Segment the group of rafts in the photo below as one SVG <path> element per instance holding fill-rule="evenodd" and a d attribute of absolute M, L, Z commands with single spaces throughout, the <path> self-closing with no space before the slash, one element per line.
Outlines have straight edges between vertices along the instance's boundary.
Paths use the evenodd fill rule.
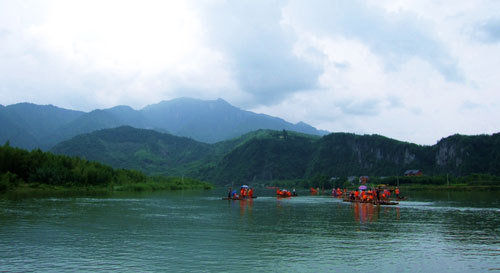
<path fill-rule="evenodd" d="M 235 189 L 229 188 L 227 197 L 224 197 L 221 199 L 226 200 L 240 200 L 253 199 L 258 197 L 253 195 L 253 188 L 250 187 L 246 185 L 242 185 L 240 188 L 239 192 Z"/>
<path fill-rule="evenodd" d="M 386 188 L 378 188 L 369 189 L 365 186 L 361 186 L 358 190 L 347 192 L 347 189 L 342 190 L 339 188 L 332 190 L 332 196 L 339 198 L 342 198 L 344 202 L 371 203 L 377 205 L 397 205 L 398 203 L 391 200 L 392 191 L 394 194 L 396 201 L 405 200 L 405 198 L 400 195 L 400 191 L 398 187 L 393 190 Z"/>
<path fill-rule="evenodd" d="M 398 203 L 391 200 L 392 190 L 394 193 L 396 201 L 405 200 L 405 198 L 400 195 L 400 190 L 396 187 L 394 190 L 378 188 L 370 189 L 360 187 L 360 189 L 348 192 L 346 188 L 342 190 L 340 188 L 332 189 L 331 197 L 342 198 L 344 202 L 348 202 L 369 203 L 377 205 L 397 205 Z M 258 197 L 253 195 L 253 189 L 245 185 L 241 186 L 239 191 L 229 188 L 227 197 L 223 197 L 224 200 L 240 200 L 253 199 Z M 294 188 L 292 191 L 277 188 L 276 195 L 278 198 L 289 197 L 296 197 L 297 195 Z M 311 194 L 315 195 L 319 193 L 319 189 L 310 188 Z"/>

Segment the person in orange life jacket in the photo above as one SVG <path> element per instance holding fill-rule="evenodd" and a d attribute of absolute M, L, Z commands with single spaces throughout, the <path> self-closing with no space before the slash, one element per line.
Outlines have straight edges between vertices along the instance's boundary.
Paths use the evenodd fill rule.
<path fill-rule="evenodd" d="M 253 197 L 253 188 L 250 188 L 248 192 L 248 197 L 251 198 Z"/>
<path fill-rule="evenodd" d="M 399 198 L 400 191 L 398 187 L 396 187 L 395 192 L 396 198 Z"/>

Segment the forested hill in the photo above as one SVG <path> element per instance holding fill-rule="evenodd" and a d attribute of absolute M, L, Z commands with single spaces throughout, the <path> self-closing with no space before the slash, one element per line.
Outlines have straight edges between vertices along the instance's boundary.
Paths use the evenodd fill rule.
<path fill-rule="evenodd" d="M 30 151 L 12 147 L 7 143 L 0 147 L 0 195 L 6 192 L 27 193 L 39 192 L 54 193 L 58 191 L 72 190 L 81 191 L 94 190 L 109 192 L 120 190 L 133 191 L 166 189 L 170 190 L 187 189 L 207 189 L 213 187 L 209 184 L 194 179 L 157 176 L 153 177 L 147 176 L 140 171 L 121 169 L 114 169 L 106 165 L 96 162 L 92 162 L 76 157 L 71 157 L 44 152 L 38 149 Z"/>
<path fill-rule="evenodd" d="M 185 137 L 179 137 L 168 134 L 160 133 L 152 130 L 138 129 L 127 126 L 123 126 L 113 129 L 107 129 L 96 131 L 92 133 L 80 135 L 75 137 L 70 140 L 62 142 L 52 148 L 51 151 L 57 154 L 61 154 L 81 157 L 90 160 L 102 162 L 118 168 L 137 169 L 150 174 L 182 174 L 181 169 L 187 168 L 189 164 L 198 161 L 203 160 L 214 153 L 214 147 L 208 144 L 199 142 Z"/>
<path fill-rule="evenodd" d="M 158 173 L 170 175 L 184 175 L 219 183 L 258 181 L 268 180 L 309 178 L 318 175 L 344 177 L 348 176 L 373 175 L 381 176 L 402 175 L 407 169 L 420 169 L 427 175 L 444 174 L 465 175 L 478 172 L 500 175 L 500 134 L 473 136 L 456 135 L 443 139 L 433 146 L 424 146 L 403 142 L 377 135 L 359 135 L 344 133 L 335 133 L 322 137 L 286 131 L 258 130 L 234 139 L 213 144 L 204 144 L 193 140 L 130 127 L 121 127 L 114 129 L 109 129 L 73 138 L 54 147 L 53 152 L 82 156 L 91 160 L 98 160 L 116 167 L 138 168 L 148 173 Z"/>
<path fill-rule="evenodd" d="M 38 147 L 44 150 L 49 149 L 58 143 L 78 135 L 108 128 L 113 128 L 126 125 L 137 128 L 152 129 L 161 132 L 168 132 L 175 135 L 188 137 L 202 142 L 211 143 L 230 139 L 258 129 L 290 130 L 319 135 L 323 135 L 327 133 L 302 122 L 293 124 L 280 118 L 255 113 L 238 108 L 221 99 L 213 100 L 202 100 L 187 98 L 180 98 L 168 101 L 163 101 L 157 104 L 150 105 L 140 110 L 135 110 L 128 106 L 118 106 L 107 109 L 98 109 L 87 113 L 59 108 L 51 105 L 39 105 L 28 103 L 22 103 L 0 107 L 0 143 L 10 142 L 12 146 L 30 149 Z"/>

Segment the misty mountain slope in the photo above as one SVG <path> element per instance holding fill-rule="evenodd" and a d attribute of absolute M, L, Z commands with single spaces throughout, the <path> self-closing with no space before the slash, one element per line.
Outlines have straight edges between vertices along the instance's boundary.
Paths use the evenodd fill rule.
<path fill-rule="evenodd" d="M 33 148 L 46 146 L 45 142 L 53 132 L 61 126 L 74 120 L 84 114 L 84 112 L 69 110 L 49 105 L 39 105 L 28 103 L 19 103 L 1 108 L 0 110 L 3 114 L 4 118 L 0 120 L 0 124 L 2 127 L 0 134 L 4 136 L 8 135 L 11 145 L 32 149 Z"/>
<path fill-rule="evenodd" d="M 162 102 L 158 104 L 148 106 L 141 110 L 149 121 L 151 125 L 157 128 L 162 128 L 176 135 L 187 136 L 202 142 L 212 143 L 236 137 L 255 130 L 264 129 L 282 130 L 283 129 L 309 133 L 323 135 L 326 131 L 319 131 L 311 127 L 304 126 L 302 123 L 297 126 L 282 119 L 262 114 L 258 114 L 235 107 L 221 99 L 210 101 L 206 101 L 188 98 L 181 98 Z"/>
<path fill-rule="evenodd" d="M 84 114 L 84 112 L 65 109 L 50 105 L 38 105 L 30 103 L 20 103 L 5 107 L 5 111 L 12 116 L 15 117 L 15 122 L 27 131 L 36 136 L 46 137 L 61 126 L 75 120 Z"/>
<path fill-rule="evenodd" d="M 120 123 L 126 125 L 137 128 L 146 128 L 151 126 L 147 121 L 147 120 L 144 116 L 142 111 L 138 111 L 128 106 L 120 105 L 122 106 L 116 106 L 108 109 L 104 109 L 103 111 L 111 114 L 119 121 L 115 123 Z"/>
<path fill-rule="evenodd" d="M 24 147 L 31 149 L 35 148 L 39 146 L 37 139 L 33 136 L 27 131 L 19 126 L 14 122 L 13 122 L 9 116 L 13 116 L 5 113 L 4 107 L 0 107 L 0 122 L 1 126 L 0 131 L 0 145 L 4 144 L 8 141 L 11 146 Z"/>
<path fill-rule="evenodd" d="M 189 137 L 202 142 L 213 143 L 233 138 L 258 129 L 290 130 L 321 135 L 325 133 L 303 123 L 293 124 L 278 118 L 246 111 L 233 106 L 221 99 L 209 101 L 186 98 L 180 98 L 148 106 L 139 111 L 127 106 L 117 106 L 112 108 L 92 111 L 88 113 L 64 109 L 52 106 L 43 106 L 25 103 L 2 107 L 3 111 L 8 108 L 6 114 L 8 119 L 0 120 L 0 127 L 7 128 L 8 120 L 16 125 L 17 134 L 0 132 L 6 139 L 10 139 L 13 144 L 19 143 L 19 147 L 31 149 L 37 147 L 48 149 L 59 142 L 80 134 L 89 133 L 97 130 L 122 126 L 131 126 L 136 128 L 151 129 L 161 132 L 167 132 L 175 135 Z M 28 141 L 30 134 L 36 141 Z"/>
<path fill-rule="evenodd" d="M 50 138 L 46 140 L 46 143 L 49 147 L 54 145 L 61 141 L 69 139 L 72 137 L 94 131 L 107 128 L 112 128 L 127 124 L 127 122 L 123 122 L 116 116 L 112 113 L 108 111 L 104 110 L 94 110 L 94 111 L 87 113 L 72 121 L 64 125 L 57 129 L 54 133 L 50 135 Z"/>

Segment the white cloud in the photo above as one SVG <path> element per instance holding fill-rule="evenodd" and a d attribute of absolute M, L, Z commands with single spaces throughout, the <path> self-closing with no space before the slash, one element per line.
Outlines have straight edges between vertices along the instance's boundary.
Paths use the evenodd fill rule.
<path fill-rule="evenodd" d="M 16 90 L 5 98 L 4 103 L 29 100 L 39 103 L 56 103 L 51 100 L 57 100 L 61 106 L 72 107 L 89 110 L 96 107 L 108 107 L 117 104 L 130 104 L 137 107 L 160 100 L 186 95 L 204 98 L 214 98 L 223 96 L 228 90 L 239 92 L 224 54 L 206 46 L 204 30 L 194 8 L 183 2 L 143 1 L 49 1 L 43 10 L 43 14 L 38 14 L 37 20 L 30 20 L 27 12 L 21 7 L 4 2 L 4 11 L 17 10 L 22 18 L 17 25 L 8 20 L 2 20 L 0 27 L 2 34 L 0 38 L 4 45 L 0 50 L 1 54 L 6 56 L 5 61 L 0 67 L 4 71 L 1 90 Z M 84 97 L 78 101 L 74 97 Z"/>
<path fill-rule="evenodd" d="M 225 1 L 67 1 L 58 0 L 17 2 L 0 0 L 0 105 L 25 101 L 86 110 L 124 104 L 137 108 L 163 100 L 183 96 L 211 99 L 221 97 L 238 106 L 282 117 L 293 122 L 304 121 L 322 129 L 363 133 L 376 133 L 414 142 L 431 144 L 443 137 L 456 133 L 478 134 L 498 132 L 500 127 L 500 97 L 498 75 L 500 59 L 500 45 L 498 31 L 500 2 L 484 0 L 472 1 L 393 0 L 280 2 L 258 1 L 241 2 Z"/>

